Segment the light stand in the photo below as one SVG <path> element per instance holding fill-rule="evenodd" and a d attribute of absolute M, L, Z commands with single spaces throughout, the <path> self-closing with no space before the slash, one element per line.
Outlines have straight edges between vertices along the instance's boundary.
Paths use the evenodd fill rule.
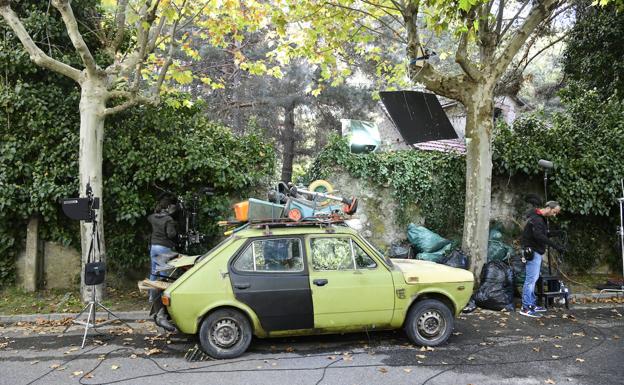
<path fill-rule="evenodd" d="M 548 202 L 547 190 L 548 180 L 548 170 L 554 168 L 554 164 L 550 161 L 541 159 L 538 161 L 538 165 L 544 169 L 544 202 Z M 548 245 L 546 245 L 546 250 L 548 258 L 548 272 L 551 277 L 552 275 L 552 271 L 551 256 L 550 249 Z M 549 229 L 549 222 L 547 217 L 546 222 L 547 232 Z"/>
<path fill-rule="evenodd" d="M 96 249 L 96 238 L 97 240 L 98 257 L 100 252 L 99 235 L 97 231 L 97 217 L 94 209 L 99 209 L 99 198 L 94 198 L 90 184 L 88 182 L 86 190 L 87 198 L 70 199 L 63 201 L 63 209 L 70 218 L 92 223 L 91 241 L 88 254 L 87 263 L 85 266 L 85 283 L 92 288 L 92 292 L 91 299 L 72 321 L 63 331 L 62 334 L 66 333 L 73 324 L 85 325 L 81 348 L 84 348 L 89 328 L 95 329 L 104 325 L 118 320 L 131 329 L 133 328 L 103 305 L 97 298 L 95 286 L 103 282 L 105 275 L 105 265 L 101 262 L 95 262 Z M 98 323 L 96 321 L 96 312 L 98 307 L 102 309 L 108 313 L 108 320 Z M 86 322 L 79 319 L 88 310 Z M 90 274 L 91 282 L 87 281 L 87 274 Z M 86 204 L 82 205 L 79 201 L 85 200 Z M 80 207 L 80 211 L 76 210 Z"/>
<path fill-rule="evenodd" d="M 624 293 L 624 179 L 621 179 L 622 197 L 618 198 L 620 217 L 620 225 L 618 228 L 617 233 L 620 237 L 620 244 L 622 257 L 623 269 L 623 280 L 620 289 L 605 289 L 601 290 L 601 293 L 605 292 Z"/>

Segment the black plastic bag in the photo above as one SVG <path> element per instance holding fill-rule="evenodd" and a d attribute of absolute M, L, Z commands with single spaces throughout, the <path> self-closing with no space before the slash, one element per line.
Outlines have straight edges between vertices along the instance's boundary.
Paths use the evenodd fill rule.
<path fill-rule="evenodd" d="M 453 250 L 444 263 L 446 265 L 457 268 L 468 269 L 470 263 L 468 256 L 459 249 Z"/>
<path fill-rule="evenodd" d="M 405 247 L 399 244 L 392 244 L 390 248 L 390 257 L 395 258 L 401 258 L 406 259 L 410 258 L 411 251 L 409 246 Z"/>
<path fill-rule="evenodd" d="M 475 302 L 474 295 L 472 295 L 467 305 L 462 309 L 462 313 L 472 313 L 475 309 L 476 311 L 477 306 Z"/>
<path fill-rule="evenodd" d="M 511 267 L 505 263 L 500 261 L 494 261 L 486 264 L 481 273 L 481 285 L 475 295 L 475 302 L 479 307 L 487 309 L 496 310 L 506 309 L 512 311 L 514 310 L 513 299 L 514 290 L 513 281 L 513 271 Z"/>
<path fill-rule="evenodd" d="M 522 262 L 522 256 L 519 254 L 515 254 L 511 259 L 511 267 L 513 268 L 514 276 L 514 285 L 521 288 L 524 284 L 524 279 L 526 276 L 526 263 Z M 522 292 L 522 289 L 519 290 Z"/>

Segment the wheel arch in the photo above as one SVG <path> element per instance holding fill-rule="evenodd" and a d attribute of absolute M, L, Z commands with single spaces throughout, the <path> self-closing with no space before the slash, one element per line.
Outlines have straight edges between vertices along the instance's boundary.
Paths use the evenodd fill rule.
<path fill-rule="evenodd" d="M 430 299 L 434 299 L 439 301 L 443 303 L 448 307 L 454 317 L 456 314 L 456 305 L 449 295 L 444 293 L 435 291 L 421 293 L 413 299 L 408 308 L 405 314 L 407 315 L 416 304 L 424 300 Z M 407 321 L 407 316 L 404 318 L 402 326 L 405 326 L 405 322 Z"/>
<path fill-rule="evenodd" d="M 230 303 L 223 303 L 212 307 L 203 312 L 203 313 L 197 320 L 196 325 L 196 329 L 198 333 L 205 318 L 217 311 L 227 309 L 238 311 L 246 317 L 250 324 L 252 329 L 252 333 L 257 336 L 261 337 L 267 334 L 262 328 L 257 316 L 253 311 L 253 310 L 242 304 L 242 306 Z"/>

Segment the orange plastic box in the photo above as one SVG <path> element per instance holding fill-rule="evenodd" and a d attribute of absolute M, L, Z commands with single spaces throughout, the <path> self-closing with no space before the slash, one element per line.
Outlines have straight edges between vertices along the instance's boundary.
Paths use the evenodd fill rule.
<path fill-rule="evenodd" d="M 241 221 L 248 221 L 249 201 L 244 201 L 233 205 L 233 206 L 235 213 L 236 220 Z"/>

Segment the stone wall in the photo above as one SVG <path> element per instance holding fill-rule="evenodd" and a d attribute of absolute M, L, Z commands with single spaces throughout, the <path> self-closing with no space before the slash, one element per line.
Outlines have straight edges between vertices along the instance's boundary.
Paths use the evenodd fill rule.
<path fill-rule="evenodd" d="M 364 179 L 357 179 L 344 172 L 336 172 L 329 180 L 338 191 L 334 194 L 342 196 L 355 196 L 359 199 L 357 214 L 353 217 L 360 220 L 362 226 L 361 233 L 368 239 L 376 245 L 383 248 L 395 242 L 406 238 L 406 229 L 398 223 L 397 217 L 400 207 L 393 197 L 392 189 L 378 186 Z M 414 205 L 407 208 L 410 217 L 416 223 L 422 223 L 424 219 L 420 216 L 418 206 Z"/>
<path fill-rule="evenodd" d="M 338 190 L 337 195 L 348 196 L 355 195 L 359 200 L 358 210 L 355 216 L 361 223 L 363 235 L 381 248 L 387 248 L 393 243 L 398 243 L 406 240 L 406 226 L 398 222 L 397 215 L 400 208 L 394 198 L 394 194 L 391 188 L 378 186 L 366 180 L 354 178 L 346 172 L 335 172 L 328 180 Z M 494 177 L 492 185 L 492 200 L 491 219 L 502 224 L 509 233 L 519 232 L 524 224 L 523 219 L 526 212 L 530 207 L 524 200 L 524 196 L 528 193 L 534 193 L 542 197 L 543 191 L 539 180 L 528 180 L 524 178 L 508 178 Z M 415 204 L 407 207 L 407 217 L 411 218 L 411 222 L 422 225 L 425 221 L 418 206 Z"/>
<path fill-rule="evenodd" d="M 17 272 L 16 281 L 17 285 L 31 291 L 38 289 L 66 289 L 79 287 L 80 282 L 81 262 L 80 253 L 73 248 L 64 246 L 58 243 L 50 242 L 38 242 L 40 245 L 36 265 L 28 260 L 26 247 L 19 254 L 16 263 L 16 268 Z M 33 288 L 28 280 L 31 276 L 36 276 L 36 283 Z"/>

